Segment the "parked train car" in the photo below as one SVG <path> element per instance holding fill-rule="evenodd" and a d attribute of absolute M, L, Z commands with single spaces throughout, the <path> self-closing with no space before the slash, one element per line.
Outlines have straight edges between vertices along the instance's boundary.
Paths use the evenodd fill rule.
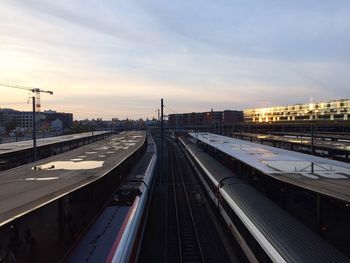
<path fill-rule="evenodd" d="M 218 208 L 222 216 L 240 247 L 244 253 L 244 257 L 250 262 L 293 262 L 297 263 L 306 262 L 350 262 L 350 259 L 332 246 L 281 208 L 244 180 L 240 178 L 196 145 L 181 136 L 179 141 L 189 160 L 192 166 L 196 171 L 199 177 L 210 197 Z"/>
<path fill-rule="evenodd" d="M 156 146 L 151 136 L 149 134 L 147 150 L 130 174 L 121 182 L 111 199 L 94 222 L 69 255 L 66 262 L 111 262 L 116 263 L 137 262 L 140 247 L 146 221 L 155 178 L 157 159 L 157 153 Z"/>

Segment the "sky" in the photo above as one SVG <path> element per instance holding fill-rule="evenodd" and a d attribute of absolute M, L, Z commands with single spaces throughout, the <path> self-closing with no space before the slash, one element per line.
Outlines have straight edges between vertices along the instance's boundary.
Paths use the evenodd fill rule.
<path fill-rule="evenodd" d="M 185 112 L 252 108 L 344 98 L 349 98 L 350 82 L 350 0 L 299 0 L 291 1 L 269 0 L 179 0 L 175 1 L 153 0 L 0 0 L 0 82 L 4 83 L 38 87 L 42 89 L 54 91 L 54 95 L 41 94 L 42 109 L 73 112 L 76 119 L 91 118 L 151 118 L 156 116 L 161 97 L 165 102 L 166 114 Z M 31 110 L 31 105 L 27 103 L 29 92 L 0 86 L 0 108 L 8 107 L 23 110 Z"/>

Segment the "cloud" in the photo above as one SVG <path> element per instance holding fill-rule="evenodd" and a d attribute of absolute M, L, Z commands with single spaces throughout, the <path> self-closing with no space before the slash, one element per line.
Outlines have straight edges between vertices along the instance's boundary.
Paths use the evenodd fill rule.
<path fill-rule="evenodd" d="M 82 13 L 78 11 L 82 9 L 82 2 L 62 1 L 61 0 L 59 4 L 55 2 L 49 1 L 33 0 L 31 1 L 18 1 L 19 4 L 25 7 L 43 15 L 50 16 L 53 18 L 59 19 L 71 24 L 85 28 L 101 34 L 105 34 L 112 37 L 135 41 L 141 40 L 140 36 L 128 30 L 118 25 L 123 24 L 121 21 L 112 21 L 118 23 L 108 23 L 108 21 L 104 21 L 96 12 L 92 5 L 87 12 Z M 88 5 L 94 4 L 90 1 L 83 1 Z"/>
<path fill-rule="evenodd" d="M 350 39 L 350 22 L 347 18 L 350 10 L 350 4 L 346 1 L 335 1 L 331 3 L 315 1 L 302 2 L 296 1 L 291 3 L 271 1 L 220 1 L 180 1 L 169 3 L 157 0 L 151 1 L 133 1 L 150 13 L 166 28 L 176 34 L 194 41 L 207 45 L 235 56 L 247 56 L 306 60 L 324 58 L 331 59 L 335 56 L 339 59 L 349 59 L 349 51 L 346 46 Z"/>
<path fill-rule="evenodd" d="M 0 3 L 0 81 L 40 87 L 54 90 L 56 95 L 42 99 L 44 107 L 75 110 L 78 117 L 91 116 L 140 116 L 159 106 L 159 97 L 164 97 L 173 109 L 188 111 L 204 111 L 211 108 L 230 109 L 261 106 L 262 101 L 269 101 L 274 105 L 307 101 L 311 95 L 316 99 L 324 100 L 348 96 L 350 45 L 350 23 L 348 16 L 350 5 L 347 1 L 297 1 L 293 2 L 261 1 L 203 0 L 166 2 L 158 0 L 103 1 L 85 0 L 55 2 L 47 0 L 16 1 L 5 0 Z M 12 105 L 23 100 L 9 94 L 0 97 L 0 103 Z"/>

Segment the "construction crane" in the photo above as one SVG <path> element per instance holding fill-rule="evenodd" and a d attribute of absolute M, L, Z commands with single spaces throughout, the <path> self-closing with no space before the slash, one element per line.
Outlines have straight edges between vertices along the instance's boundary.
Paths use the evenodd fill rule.
<path fill-rule="evenodd" d="M 12 84 L 0 83 L 0 86 L 5 86 L 7 87 L 19 89 L 31 91 L 31 92 L 35 93 L 35 110 L 36 112 L 40 112 L 41 110 L 41 106 L 40 93 L 49 93 L 47 94 L 53 95 L 53 91 L 49 91 L 38 89 L 40 88 L 35 88 L 26 86 L 16 85 Z"/>
<path fill-rule="evenodd" d="M 10 84 L 0 83 L 0 86 L 2 86 L 30 91 L 36 95 L 32 97 L 33 112 L 32 119 L 32 126 L 33 132 L 32 130 L 33 144 L 33 161 L 36 161 L 37 157 L 36 135 L 36 112 L 40 112 L 41 111 L 40 94 L 41 93 L 47 93 L 51 95 L 53 95 L 53 91 L 47 91 L 36 88 L 25 86 Z"/>

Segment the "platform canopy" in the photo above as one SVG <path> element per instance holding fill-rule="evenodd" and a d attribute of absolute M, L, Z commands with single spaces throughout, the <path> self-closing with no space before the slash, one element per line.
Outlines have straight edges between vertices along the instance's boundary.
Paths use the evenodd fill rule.
<path fill-rule="evenodd" d="M 218 150 L 267 175 L 282 181 L 345 201 L 350 203 L 350 164 L 338 161 L 287 150 L 232 138 L 209 133 L 188 133 L 191 137 Z"/>
<path fill-rule="evenodd" d="M 98 135 L 107 134 L 111 132 L 109 131 L 94 131 L 93 133 L 91 132 L 85 132 L 83 133 L 66 135 L 50 137 L 46 138 L 37 139 L 37 147 L 45 146 L 59 143 L 63 142 L 72 141 Z M 24 140 L 26 141 L 21 141 L 9 143 L 0 144 L 0 155 L 29 149 L 33 148 L 33 141 L 31 140 Z"/>
<path fill-rule="evenodd" d="M 0 226 L 12 220 L 55 200 L 97 180 L 106 175 L 139 149 L 144 144 L 146 137 L 146 133 L 142 131 L 132 131 L 121 133 L 115 136 L 57 155 L 29 164 L 5 171 L 0 172 Z"/>

